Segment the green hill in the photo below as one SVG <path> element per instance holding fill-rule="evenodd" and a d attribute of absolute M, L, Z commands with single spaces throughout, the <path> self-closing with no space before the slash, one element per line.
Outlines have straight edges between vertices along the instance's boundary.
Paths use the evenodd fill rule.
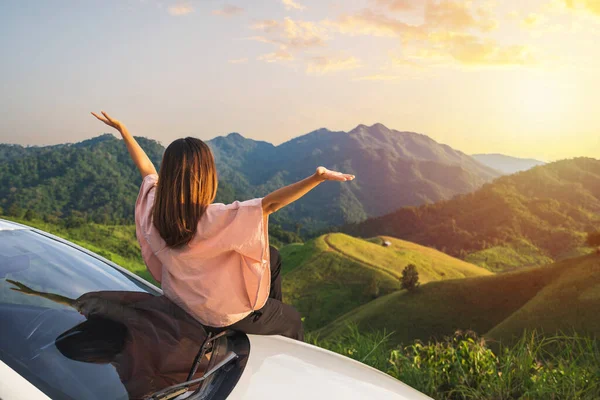
<path fill-rule="evenodd" d="M 20 146 L 0 144 L 0 206 L 5 213 L 20 218 L 28 210 L 36 216 L 45 216 L 49 220 L 56 222 L 60 218 L 74 216 L 98 223 L 133 223 L 133 210 L 141 179 L 122 142 L 111 135 L 106 134 L 95 138 L 74 144 L 24 148 Z M 143 138 L 136 138 L 155 164 L 159 166 L 163 149 L 157 142 Z"/>
<path fill-rule="evenodd" d="M 338 230 L 354 236 L 367 237 L 384 234 L 433 247 L 495 271 L 504 271 L 519 267 L 540 265 L 588 253 L 592 250 L 584 245 L 586 232 L 594 231 L 600 222 L 600 160 L 589 158 L 576 158 L 538 166 L 527 171 L 499 178 L 473 193 L 457 196 L 450 200 L 421 206 L 404 208 L 382 217 L 370 219 L 359 224 L 346 225 Z"/>
<path fill-rule="evenodd" d="M 362 125 L 349 132 L 333 132 L 321 129 L 278 145 L 246 138 L 236 132 L 206 141 L 214 154 L 219 177 L 219 188 L 216 201 L 225 203 L 264 196 L 271 191 L 305 178 L 320 165 L 354 174 L 362 181 L 355 183 L 322 185 L 272 216 L 272 220 L 287 230 L 305 233 L 388 213 L 400 207 L 447 199 L 457 194 L 471 192 L 500 174 L 460 152 L 438 143 L 424 135 L 391 130 L 380 124 L 369 127 Z M 10 215 L 21 217 L 28 210 L 49 220 L 75 215 L 97 223 L 133 223 L 133 206 L 141 179 L 129 156 L 125 145 L 111 133 L 77 143 L 48 146 L 27 146 L 0 144 L 0 207 Z M 136 138 L 158 169 L 165 148 L 159 143 L 149 139 Z"/>
<path fill-rule="evenodd" d="M 559 330 L 571 331 L 574 327 L 578 333 L 600 334 L 600 326 L 595 314 L 600 308 L 600 257 L 594 254 L 559 262 L 550 266 L 533 268 L 498 275 L 434 282 L 423 285 L 413 293 L 402 291 L 393 293 L 375 300 L 341 317 L 317 332 L 323 338 L 331 338 L 344 331 L 349 323 L 356 323 L 361 331 L 395 331 L 392 340 L 397 343 L 408 343 L 416 339 L 425 340 L 451 335 L 458 330 L 471 330 L 494 339 L 510 339 L 514 335 L 521 335 L 524 329 L 535 329 L 553 333 Z"/>
<path fill-rule="evenodd" d="M 401 271 L 409 263 L 415 264 L 423 282 L 486 275 L 491 275 L 489 271 L 454 258 L 432 249 L 391 238 L 384 238 L 392 242 L 391 247 L 384 247 L 375 240 L 367 241 L 337 233 L 321 236 L 302 245 L 294 244 L 286 246 L 281 249 L 284 278 L 283 282 L 284 300 L 294 305 L 305 317 L 305 326 L 307 330 L 313 330 L 321 327 L 347 312 L 376 298 L 399 290 Z"/>
<path fill-rule="evenodd" d="M 534 327 L 539 330 L 553 333 L 561 330 L 574 331 L 583 336 L 591 336 L 600 334 L 600 319 L 598 315 L 600 308 L 600 255 L 591 255 L 573 260 L 566 260 L 557 264 L 555 268 L 564 270 L 560 277 L 547 285 L 530 301 L 488 332 L 489 337 L 505 338 L 520 335 L 523 330 Z"/>

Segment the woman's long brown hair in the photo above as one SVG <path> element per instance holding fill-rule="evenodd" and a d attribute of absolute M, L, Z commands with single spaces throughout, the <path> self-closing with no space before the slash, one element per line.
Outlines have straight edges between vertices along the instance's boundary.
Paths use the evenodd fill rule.
<path fill-rule="evenodd" d="M 173 141 L 165 151 L 161 164 L 158 183 L 152 212 L 154 225 L 168 246 L 174 248 L 187 244 L 196 233 L 198 222 L 208 207 L 215 199 L 218 185 L 217 173 L 213 155 L 209 147 L 201 139 L 187 137 Z"/>

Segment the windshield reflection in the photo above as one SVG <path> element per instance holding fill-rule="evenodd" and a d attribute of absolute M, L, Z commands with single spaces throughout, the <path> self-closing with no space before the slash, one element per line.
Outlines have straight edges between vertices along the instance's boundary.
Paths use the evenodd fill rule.
<path fill-rule="evenodd" d="M 61 295 L 34 290 L 19 281 L 7 279 L 14 287 L 10 289 L 23 294 L 44 298 L 75 309 L 85 317 L 84 321 L 58 335 L 52 344 L 63 356 L 75 361 L 94 364 L 109 364 L 114 367 L 130 398 L 135 399 L 142 398 L 163 388 L 185 381 L 195 356 L 207 335 L 202 325 L 165 297 L 142 292 L 118 291 L 99 291 L 86 293 L 75 300 Z M 208 364 L 208 357 L 204 358 L 194 378 L 200 377 Z"/>

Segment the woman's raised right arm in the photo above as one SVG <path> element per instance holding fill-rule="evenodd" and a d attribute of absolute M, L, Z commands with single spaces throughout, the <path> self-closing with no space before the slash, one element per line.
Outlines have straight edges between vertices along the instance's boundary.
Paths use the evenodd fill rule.
<path fill-rule="evenodd" d="M 104 118 L 92 112 L 95 117 L 107 125 L 116 129 L 120 132 L 129 152 L 131 157 L 142 176 L 142 179 L 148 175 L 157 173 L 155 168 L 150 159 L 127 129 L 124 124 L 119 121 L 108 116 L 108 114 L 102 111 Z"/>
<path fill-rule="evenodd" d="M 321 183 L 327 180 L 342 181 L 348 181 L 353 180 L 356 176 L 329 170 L 321 166 L 317 168 L 314 174 L 300 181 L 276 190 L 264 197 L 262 201 L 263 213 L 268 215 L 297 200 Z"/>

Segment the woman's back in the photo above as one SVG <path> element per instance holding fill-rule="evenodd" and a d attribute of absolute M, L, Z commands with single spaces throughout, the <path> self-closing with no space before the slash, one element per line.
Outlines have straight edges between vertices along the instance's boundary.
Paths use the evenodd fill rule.
<path fill-rule="evenodd" d="M 232 325 L 265 304 L 269 293 L 270 273 L 269 267 L 268 215 L 263 215 L 262 198 L 229 204 L 215 203 L 209 205 L 200 219 L 195 234 L 187 244 L 176 248 L 169 248 L 152 221 L 158 175 L 150 173 L 143 180 L 135 207 L 136 223 L 136 233 L 142 249 L 143 258 L 154 278 L 160 282 L 166 295 L 204 324 L 217 327 Z"/>

